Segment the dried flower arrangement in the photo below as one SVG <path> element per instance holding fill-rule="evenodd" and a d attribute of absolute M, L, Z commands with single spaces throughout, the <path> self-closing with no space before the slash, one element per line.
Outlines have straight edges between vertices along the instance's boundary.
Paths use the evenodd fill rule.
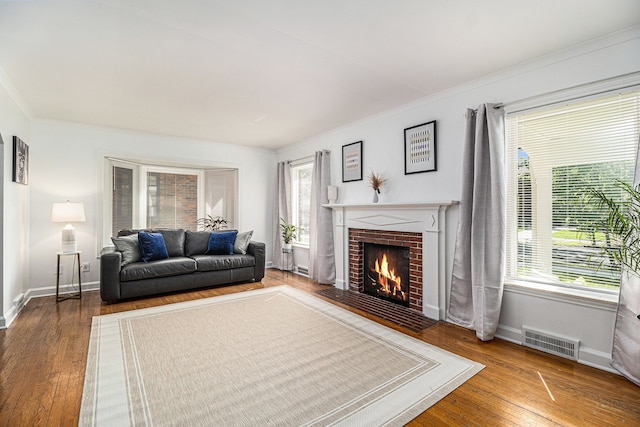
<path fill-rule="evenodd" d="M 379 195 L 380 193 L 380 189 L 387 180 L 387 178 L 385 178 L 383 174 L 376 174 L 376 173 L 372 171 L 369 176 L 369 183 L 372 189 L 378 193 Z"/>

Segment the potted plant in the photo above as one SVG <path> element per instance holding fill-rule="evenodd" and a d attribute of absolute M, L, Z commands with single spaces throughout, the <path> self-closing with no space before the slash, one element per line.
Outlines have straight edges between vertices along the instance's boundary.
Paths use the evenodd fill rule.
<path fill-rule="evenodd" d="M 291 249 L 292 241 L 297 238 L 297 229 L 295 225 L 287 223 L 284 218 L 280 217 L 280 223 L 281 233 L 284 243 L 283 249 Z"/>
<path fill-rule="evenodd" d="M 226 228 L 228 221 L 224 218 L 220 216 L 213 217 L 210 215 L 205 216 L 207 217 L 197 219 L 196 224 L 200 227 L 202 227 L 204 231 L 213 231 L 222 229 Z"/>
<path fill-rule="evenodd" d="M 627 267 L 631 273 L 637 274 L 640 269 L 640 186 L 634 186 L 619 180 L 615 184 L 622 192 L 622 197 L 614 198 L 597 189 L 591 189 L 589 195 L 591 199 L 595 201 L 600 208 L 605 208 L 606 216 L 599 224 L 600 228 L 607 236 L 608 244 L 602 248 L 606 254 L 615 264 Z M 611 235 L 612 241 L 608 242 Z"/>

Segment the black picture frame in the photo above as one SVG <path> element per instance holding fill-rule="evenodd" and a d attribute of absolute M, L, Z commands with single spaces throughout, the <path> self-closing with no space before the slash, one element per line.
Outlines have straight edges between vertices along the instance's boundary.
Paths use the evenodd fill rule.
<path fill-rule="evenodd" d="M 436 146 L 437 142 L 436 131 L 436 120 L 424 123 L 404 129 L 404 157 L 405 175 L 419 173 L 437 171 L 437 155 Z"/>
<path fill-rule="evenodd" d="M 347 182 L 360 181 L 363 179 L 362 172 L 362 163 L 363 141 L 359 141 L 348 144 L 342 146 L 342 182 Z"/>
<path fill-rule="evenodd" d="M 17 136 L 13 136 L 13 144 L 12 181 L 24 185 L 28 185 L 29 177 L 29 146 Z"/>

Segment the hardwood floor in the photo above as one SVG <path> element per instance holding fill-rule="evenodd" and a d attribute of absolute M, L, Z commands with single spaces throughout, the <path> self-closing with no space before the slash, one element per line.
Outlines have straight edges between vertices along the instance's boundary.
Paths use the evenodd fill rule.
<path fill-rule="evenodd" d="M 355 312 L 429 343 L 484 364 L 486 368 L 411 422 L 410 426 L 460 425 L 467 426 L 501 426 L 505 425 L 530 426 L 561 425 L 590 426 L 640 426 L 640 389 L 622 377 L 497 339 L 487 344 L 477 340 L 473 332 L 442 322 L 419 333 L 415 333 L 351 308 Z M 33 299 L 9 328 L 0 332 L 0 426 L 77 426 L 91 321 L 94 316 L 249 290 L 254 288 L 286 284 L 310 292 L 326 288 L 300 276 L 284 276 L 279 270 L 269 270 L 261 283 L 251 283 L 104 305 L 96 291 L 83 293 L 83 300 L 68 300 L 55 304 L 55 296 Z"/>

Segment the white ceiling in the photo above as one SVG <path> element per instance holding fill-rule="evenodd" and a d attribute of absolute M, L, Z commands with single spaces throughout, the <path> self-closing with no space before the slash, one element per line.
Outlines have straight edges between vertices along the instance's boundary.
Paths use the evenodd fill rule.
<path fill-rule="evenodd" d="M 50 0 L 0 0 L 0 64 L 36 118 L 54 119 L 232 143 L 275 148 L 304 139 L 514 65 L 640 24 L 640 0 L 455 0 Z"/>

